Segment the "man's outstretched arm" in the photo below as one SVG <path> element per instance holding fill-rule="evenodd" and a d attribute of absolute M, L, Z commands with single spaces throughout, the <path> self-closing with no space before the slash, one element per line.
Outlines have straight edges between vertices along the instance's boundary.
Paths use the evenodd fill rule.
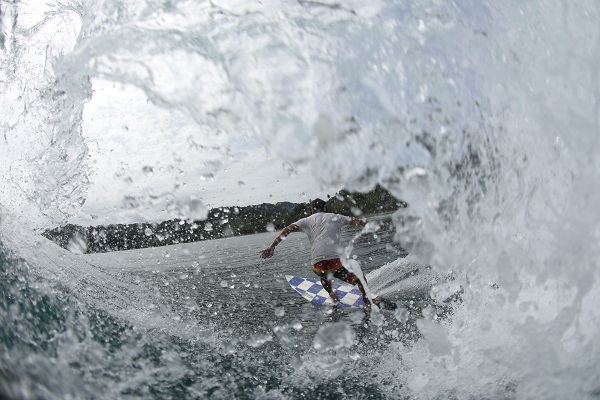
<path fill-rule="evenodd" d="M 261 258 L 270 258 L 273 254 L 276 246 L 286 237 L 291 233 L 299 231 L 299 227 L 294 223 L 285 227 L 278 235 L 273 241 L 270 246 L 264 249 L 259 252 Z"/>

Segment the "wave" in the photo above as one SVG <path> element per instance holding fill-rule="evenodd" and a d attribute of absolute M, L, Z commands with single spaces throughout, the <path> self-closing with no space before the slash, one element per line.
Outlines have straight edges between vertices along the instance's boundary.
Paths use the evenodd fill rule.
<path fill-rule="evenodd" d="M 81 342 L 70 340 L 71 335 L 90 334 L 79 301 L 90 302 L 97 309 L 150 330 L 170 325 L 159 319 L 153 322 L 137 310 L 128 314 L 130 284 L 96 267 L 81 265 L 67 253 L 47 249 L 35 230 L 65 221 L 79 211 L 87 198 L 93 166 L 89 162 L 95 146 L 85 136 L 103 125 L 90 123 L 108 116 L 88 114 L 100 89 L 117 94 L 134 87 L 153 105 L 187 117 L 200 127 L 187 144 L 200 144 L 184 161 L 206 160 L 207 171 L 226 167 L 228 149 L 250 137 L 291 164 L 306 166 L 324 187 L 343 186 L 351 190 L 367 190 L 379 183 L 411 206 L 394 213 L 395 237 L 418 263 L 431 266 L 431 274 L 454 273 L 455 282 L 464 288 L 463 303 L 446 322 L 433 324 L 426 317 L 418 325 L 425 339 L 407 347 L 391 343 L 373 357 L 381 356 L 381 379 L 374 384 L 392 398 L 402 386 L 413 397 L 591 398 L 597 395 L 600 351 L 596 338 L 599 319 L 598 240 L 600 223 L 597 154 L 599 146 L 598 5 L 589 0 L 573 4 L 555 1 L 389 3 L 385 2 L 186 2 L 158 4 L 152 1 L 110 2 L 51 2 L 37 6 L 18 1 L 1 3 L 0 68 L 3 142 L 0 185 L 4 310 L 4 365 L 19 366 L 23 379 L 2 368 L 3 382 L 13 382 L 6 393 L 35 398 L 64 390 L 48 386 L 27 392 L 38 375 L 23 372 L 40 362 L 74 393 L 92 394 L 93 378 L 82 384 L 52 363 L 66 346 L 76 353 Z M 110 352 L 88 343 L 77 362 L 93 364 L 96 355 L 110 365 Z M 409 266 L 400 259 L 384 269 L 396 290 Z M 161 135 L 163 146 L 182 146 L 174 133 Z M 151 194 L 135 204 L 142 209 L 157 200 Z M 373 277 L 373 285 L 386 291 L 382 275 Z M 123 362 L 136 357 L 123 347 Z M 103 294 L 106 281 L 119 287 Z M 452 288 L 434 285 L 430 289 L 441 293 Z M 52 330 L 62 338 L 55 347 Z M 46 343 L 41 350 L 30 342 Z M 145 379 L 132 371 L 132 379 Z M 114 393 L 128 392 L 122 385 Z"/>

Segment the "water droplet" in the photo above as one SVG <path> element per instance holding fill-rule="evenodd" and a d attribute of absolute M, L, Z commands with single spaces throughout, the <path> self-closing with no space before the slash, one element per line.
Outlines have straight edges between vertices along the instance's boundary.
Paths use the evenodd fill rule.
<path fill-rule="evenodd" d="M 67 246 L 67 250 L 74 254 L 85 254 L 87 251 L 87 244 L 86 240 L 82 234 L 77 231 L 73 236 L 69 242 Z"/>
<path fill-rule="evenodd" d="M 231 354 L 235 353 L 235 349 L 237 342 L 237 340 L 236 339 L 232 339 L 230 340 L 226 340 L 222 342 L 222 346 L 223 350 L 226 354 Z"/>
<path fill-rule="evenodd" d="M 149 166 L 144 166 L 142 169 L 143 174 L 149 177 L 153 176 L 153 167 Z"/>
<path fill-rule="evenodd" d="M 284 162 L 282 166 L 284 170 L 291 178 L 295 178 L 297 177 L 297 173 L 296 170 L 293 165 L 289 162 Z"/>
<path fill-rule="evenodd" d="M 203 220 L 207 218 L 208 214 L 208 209 L 199 199 L 192 198 L 185 207 L 186 217 L 195 220 Z"/>
<path fill-rule="evenodd" d="M 397 303 L 397 308 L 394 312 L 394 316 L 399 322 L 404 323 L 408 320 L 409 312 L 402 305 L 398 304 Z"/>
<path fill-rule="evenodd" d="M 382 326 L 384 321 L 383 319 L 383 315 L 376 309 L 373 309 L 371 313 L 371 319 L 372 323 L 376 326 Z"/>
<path fill-rule="evenodd" d="M 247 343 L 250 347 L 254 347 L 254 348 L 262 346 L 265 343 L 272 340 L 272 335 L 268 334 L 258 334 L 260 335 L 256 335 L 249 339 Z"/>
<path fill-rule="evenodd" d="M 356 334 L 351 326 L 342 322 L 335 323 L 327 323 L 321 326 L 318 331 L 314 341 L 313 346 L 316 350 L 339 349 L 345 347 L 349 347 L 353 345 Z"/>

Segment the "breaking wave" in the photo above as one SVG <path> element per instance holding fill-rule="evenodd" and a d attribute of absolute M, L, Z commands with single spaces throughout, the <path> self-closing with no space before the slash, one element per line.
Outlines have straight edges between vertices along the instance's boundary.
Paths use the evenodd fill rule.
<path fill-rule="evenodd" d="M 60 223 L 75 215 L 87 198 L 93 166 L 89 161 L 94 144 L 86 140 L 86 129 L 100 129 L 86 109 L 101 89 L 115 95 L 135 87 L 154 106 L 189 117 L 198 127 L 187 139 L 196 151 L 182 163 L 202 161 L 207 175 L 227 166 L 228 150 L 249 137 L 290 164 L 308 167 L 323 187 L 343 186 L 351 190 L 367 190 L 379 183 L 410 205 L 394 213 L 395 239 L 412 257 L 383 267 L 389 278 L 378 287 L 401 285 L 411 260 L 439 275 L 453 272 L 453 284 L 463 288 L 462 302 L 450 319 L 438 322 L 426 315 L 416 323 L 424 339 L 409 343 L 395 340 L 374 349 L 378 375 L 369 382 L 382 396 L 424 398 L 598 398 L 600 302 L 599 263 L 600 146 L 599 9 L 594 1 L 473 2 L 301 1 L 167 2 L 135 1 L 51 2 L 38 6 L 18 1 L 0 3 L 1 126 L 3 134 L 0 197 L 2 288 L 1 377 L 5 393 L 24 398 L 93 397 L 106 381 L 121 383 L 106 392 L 106 398 L 177 396 L 177 384 L 195 364 L 174 349 L 187 328 L 174 327 L 141 306 L 154 300 L 154 293 L 135 293 L 136 282 L 82 263 L 72 254 L 49 249 L 36 230 Z M 191 207 L 175 193 L 166 194 L 176 202 L 174 213 L 185 215 Z M 224 385 L 219 391 L 197 388 L 199 397 L 228 398 Z M 195 351 L 214 354 L 212 340 L 194 342 Z M 232 389 L 231 397 L 261 397 L 258 383 L 254 392 Z M 181 146 L 178 136 L 163 134 L 164 147 Z M 291 375 L 301 383 L 310 374 L 301 368 Z M 164 336 L 139 336 L 131 326 L 154 332 Z M 340 354 L 328 364 L 352 362 L 347 354 Z M 143 208 L 155 200 L 142 196 L 133 206 Z M 431 290 L 437 293 L 454 290 L 446 283 Z M 269 394 L 293 397 L 296 393 L 273 390 Z M 318 361 L 305 354 L 304 366 Z M 108 337 L 108 346 L 99 344 L 98 336 Z M 205 375 L 205 382 L 217 382 L 219 377 Z M 212 365 L 225 372 L 222 360 Z"/>

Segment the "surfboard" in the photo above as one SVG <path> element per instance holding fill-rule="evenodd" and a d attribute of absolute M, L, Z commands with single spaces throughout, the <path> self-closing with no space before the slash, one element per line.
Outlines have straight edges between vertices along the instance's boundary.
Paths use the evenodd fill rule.
<path fill-rule="evenodd" d="M 319 280 L 294 276 L 286 275 L 286 279 L 292 288 L 303 297 L 314 304 L 335 305 L 327 292 L 321 284 Z M 332 281 L 332 289 L 336 292 L 338 299 L 337 307 L 345 307 L 364 308 L 364 303 L 360 291 L 356 286 L 342 285 Z"/>

